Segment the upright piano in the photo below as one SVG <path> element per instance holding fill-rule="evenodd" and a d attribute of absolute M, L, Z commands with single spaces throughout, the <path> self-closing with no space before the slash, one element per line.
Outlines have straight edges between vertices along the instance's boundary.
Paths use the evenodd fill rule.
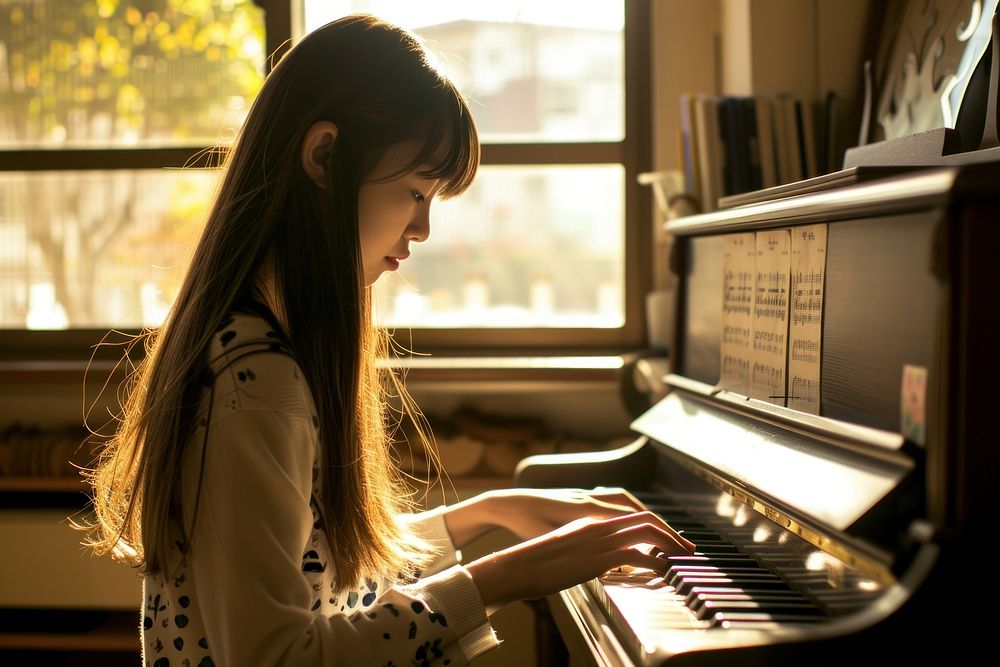
<path fill-rule="evenodd" d="M 954 658 L 990 646 L 998 619 L 997 574 L 988 548 L 998 527 L 996 491 L 1000 486 L 997 383 L 1000 370 L 1000 164 L 917 169 L 882 178 L 859 167 L 844 176 L 848 184 L 668 221 L 665 228 L 674 238 L 673 269 L 677 278 L 676 327 L 665 396 L 632 423 L 636 441 L 612 452 L 529 457 L 518 468 L 516 483 L 534 487 L 624 487 L 699 545 L 695 556 L 666 561 L 663 573 L 615 572 L 550 597 L 547 602 L 571 657 L 589 665 L 846 664 L 849 660 Z M 793 399 L 807 380 L 792 376 L 789 365 L 771 394 L 745 388 L 759 361 L 756 348 L 739 365 L 726 367 L 733 306 L 740 304 L 731 240 L 792 236 L 818 225 L 825 233 L 819 290 L 803 291 L 802 265 L 791 259 L 785 331 L 809 316 L 795 310 L 795 299 L 807 295 L 805 307 L 819 316 L 811 342 L 786 341 L 768 351 L 791 358 L 806 347 L 814 352 L 812 404 Z M 775 277 L 758 244 L 752 307 L 774 303 L 759 281 Z"/>

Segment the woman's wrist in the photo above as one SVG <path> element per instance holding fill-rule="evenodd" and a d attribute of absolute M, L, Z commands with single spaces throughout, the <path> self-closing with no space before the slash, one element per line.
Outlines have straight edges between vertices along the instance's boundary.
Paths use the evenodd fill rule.
<path fill-rule="evenodd" d="M 488 522 L 491 528 L 497 528 L 511 530 L 511 521 L 520 510 L 517 501 L 521 494 L 515 489 L 494 489 L 481 494 L 482 502 L 480 510 L 484 516 L 484 520 Z"/>
<path fill-rule="evenodd" d="M 504 521 L 509 511 L 503 499 L 506 493 L 502 491 L 487 491 L 472 498 L 448 507 L 444 515 L 445 524 L 454 545 L 460 549 L 484 534 L 495 528 L 506 527 Z"/>
<path fill-rule="evenodd" d="M 487 615 L 491 615 L 512 600 L 504 599 L 505 592 L 510 590 L 509 581 L 507 586 L 503 585 L 504 578 L 502 564 L 498 561 L 497 554 L 495 553 L 480 558 L 465 566 L 478 591 L 486 611 Z"/>

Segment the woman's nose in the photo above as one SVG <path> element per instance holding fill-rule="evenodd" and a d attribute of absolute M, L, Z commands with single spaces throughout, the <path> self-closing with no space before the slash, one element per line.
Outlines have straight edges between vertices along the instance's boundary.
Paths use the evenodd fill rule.
<path fill-rule="evenodd" d="M 413 241 L 418 242 L 425 241 L 429 236 L 430 227 L 429 214 L 429 207 L 422 207 L 422 209 L 408 227 L 408 238 Z"/>

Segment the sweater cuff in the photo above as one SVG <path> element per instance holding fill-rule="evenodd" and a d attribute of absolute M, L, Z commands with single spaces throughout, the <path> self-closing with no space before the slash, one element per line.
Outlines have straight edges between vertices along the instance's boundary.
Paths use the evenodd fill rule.
<path fill-rule="evenodd" d="M 437 574 L 423 579 L 413 586 L 433 611 L 444 614 L 446 621 L 451 629 L 455 632 L 466 659 L 470 661 L 500 644 L 490 623 L 478 590 L 469 572 L 462 565 L 455 565 Z"/>

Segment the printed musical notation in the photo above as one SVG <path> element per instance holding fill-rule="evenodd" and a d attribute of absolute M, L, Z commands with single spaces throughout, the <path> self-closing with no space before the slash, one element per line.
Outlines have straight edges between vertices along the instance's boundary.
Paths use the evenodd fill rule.
<path fill-rule="evenodd" d="M 790 359 L 796 361 L 802 361 L 810 363 L 818 363 L 820 346 L 818 341 L 802 339 L 797 339 L 792 341 Z"/>
<path fill-rule="evenodd" d="M 723 299 L 720 385 L 726 389 L 746 395 L 749 389 L 751 348 L 754 300 L 755 233 L 748 233 L 727 235 L 724 239 L 723 276 Z"/>
<path fill-rule="evenodd" d="M 788 229 L 728 235 L 724 238 L 722 331 L 721 342 L 721 386 L 728 390 L 814 414 L 820 413 L 820 382 L 827 231 L 826 223 Z"/>
<path fill-rule="evenodd" d="M 741 357 L 726 355 L 722 359 L 722 373 L 723 377 L 749 378 L 749 359 L 746 357 Z M 732 391 L 738 391 L 724 384 L 723 386 Z"/>
<path fill-rule="evenodd" d="M 807 401 L 811 401 L 814 397 L 818 399 L 819 391 L 819 382 L 813 379 L 804 378 L 790 373 L 790 394 L 788 398 L 790 404 L 794 401 L 798 402 Z"/>
<path fill-rule="evenodd" d="M 788 407 L 813 414 L 820 414 L 820 388 L 822 325 L 827 237 L 827 224 L 808 225 L 791 229 L 791 321 L 789 330 L 790 350 L 788 370 L 791 381 L 788 398 Z"/>
<path fill-rule="evenodd" d="M 790 229 L 759 231 L 755 235 L 754 296 L 752 326 L 750 396 L 780 405 L 785 405 L 787 342 L 789 328 L 790 272 Z"/>

